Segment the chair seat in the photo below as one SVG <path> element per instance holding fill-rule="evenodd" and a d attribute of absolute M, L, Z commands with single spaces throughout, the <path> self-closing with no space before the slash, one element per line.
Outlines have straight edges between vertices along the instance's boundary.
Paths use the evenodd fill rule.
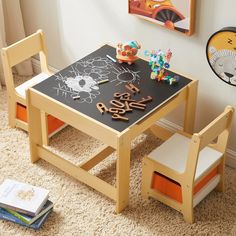
<path fill-rule="evenodd" d="M 183 135 L 176 133 L 170 138 L 161 145 L 151 152 L 147 157 L 167 167 L 180 173 L 182 173 L 185 171 L 189 148 L 191 140 Z M 210 167 L 217 161 L 222 157 L 222 153 L 215 150 L 209 147 L 206 147 L 200 151 L 197 166 L 195 177 L 197 179 Z"/>
<path fill-rule="evenodd" d="M 33 77 L 20 85 L 15 88 L 16 92 L 23 97 L 26 98 L 26 96 L 25 91 L 29 88 L 43 81 L 49 77 L 51 75 L 49 75 L 45 73 L 41 73 L 39 74 L 34 77 Z"/>

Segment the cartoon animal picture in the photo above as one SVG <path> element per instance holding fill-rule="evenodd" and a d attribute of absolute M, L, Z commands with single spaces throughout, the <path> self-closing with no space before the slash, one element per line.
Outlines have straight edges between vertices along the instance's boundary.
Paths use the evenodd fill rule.
<path fill-rule="evenodd" d="M 225 82 L 231 85 L 236 86 L 236 27 L 229 27 L 221 30 L 212 35 L 208 42 L 207 47 L 207 58 L 210 65 L 215 74 L 221 79 Z"/>
<path fill-rule="evenodd" d="M 216 48 L 212 47 L 209 49 L 212 53 L 212 56 L 210 60 L 210 62 L 217 75 L 221 77 L 222 79 L 228 83 L 236 85 L 236 53 L 232 52 L 234 51 L 226 50 L 221 50 L 217 51 Z"/>
<path fill-rule="evenodd" d="M 129 0 L 129 13 L 155 23 L 169 29 L 178 31 L 190 36 L 193 32 L 194 28 L 193 20 L 194 16 L 195 0 Z"/>

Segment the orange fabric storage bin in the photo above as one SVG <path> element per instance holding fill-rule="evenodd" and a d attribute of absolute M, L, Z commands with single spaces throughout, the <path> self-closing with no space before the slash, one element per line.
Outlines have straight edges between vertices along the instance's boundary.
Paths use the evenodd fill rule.
<path fill-rule="evenodd" d="M 27 114 L 26 107 L 22 105 L 17 103 L 16 111 L 16 115 L 17 119 L 21 120 L 25 122 L 27 122 Z"/>
<path fill-rule="evenodd" d="M 59 128 L 63 125 L 64 125 L 64 122 L 50 115 L 48 115 L 48 134 L 50 134 L 57 130 Z M 22 120 L 22 121 L 27 122 L 27 111 L 25 106 L 21 104 L 17 104 L 16 113 L 16 115 L 17 119 Z"/>
<path fill-rule="evenodd" d="M 175 200 L 182 203 L 182 193 L 180 184 L 170 179 L 163 175 L 158 173 L 159 172 L 154 172 L 153 177 L 152 184 L 152 188 L 158 191 Z M 218 171 L 218 167 L 216 167 L 206 176 L 194 187 L 194 194 L 195 194 L 202 189 L 201 188 L 205 186 L 217 173 Z"/>
<path fill-rule="evenodd" d="M 64 122 L 50 115 L 48 115 L 48 134 L 50 134 L 57 130 L 58 129 L 65 124 Z"/>
<path fill-rule="evenodd" d="M 178 200 L 176 201 L 182 202 L 182 197 L 181 188 L 180 184 L 170 179 L 163 175 L 156 172 L 154 172 L 152 186 L 152 188 L 168 196 L 173 199 Z"/>

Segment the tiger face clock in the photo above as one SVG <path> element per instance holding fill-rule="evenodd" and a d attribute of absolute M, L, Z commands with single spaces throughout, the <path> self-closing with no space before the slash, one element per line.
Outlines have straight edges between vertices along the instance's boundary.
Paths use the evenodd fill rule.
<path fill-rule="evenodd" d="M 215 33 L 210 37 L 207 43 L 206 52 L 208 62 L 211 68 L 214 72 L 221 80 L 230 85 L 235 86 L 236 86 L 236 27 L 226 27 Z"/>

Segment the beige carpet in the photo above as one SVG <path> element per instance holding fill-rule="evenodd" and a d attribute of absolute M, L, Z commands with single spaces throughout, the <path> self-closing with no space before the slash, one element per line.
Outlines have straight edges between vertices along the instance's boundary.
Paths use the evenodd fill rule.
<path fill-rule="evenodd" d="M 114 212 L 115 206 L 114 202 L 64 173 L 42 160 L 39 161 L 35 164 L 31 164 L 30 160 L 27 134 L 21 130 L 9 128 L 7 122 L 6 92 L 4 88 L 0 93 L 0 183 L 6 178 L 15 179 L 21 181 L 30 183 L 37 186 L 41 186 L 50 190 L 50 198 L 55 204 L 54 211 L 39 231 L 35 231 L 10 222 L 0 220 L 0 236 L 21 235 L 41 235 L 45 236 L 62 235 L 153 235 L 236 235 L 236 175 L 235 170 L 228 167 L 226 169 L 226 193 L 213 192 L 194 209 L 196 223 L 191 225 L 184 222 L 182 216 L 176 211 L 154 200 L 143 200 L 140 194 L 141 168 L 141 162 L 144 155 L 148 153 L 161 143 L 153 136 L 147 136 L 143 135 L 137 138 L 133 143 L 131 166 L 130 201 L 130 205 L 120 214 L 116 215 Z M 78 163 L 87 157 L 99 147 L 101 143 L 70 127 L 68 127 L 52 139 L 51 144 L 55 150 L 63 154 L 66 158 Z M 113 154 L 110 158 L 100 165 L 93 171 L 102 178 L 111 183 L 115 183 L 115 158 Z"/>

